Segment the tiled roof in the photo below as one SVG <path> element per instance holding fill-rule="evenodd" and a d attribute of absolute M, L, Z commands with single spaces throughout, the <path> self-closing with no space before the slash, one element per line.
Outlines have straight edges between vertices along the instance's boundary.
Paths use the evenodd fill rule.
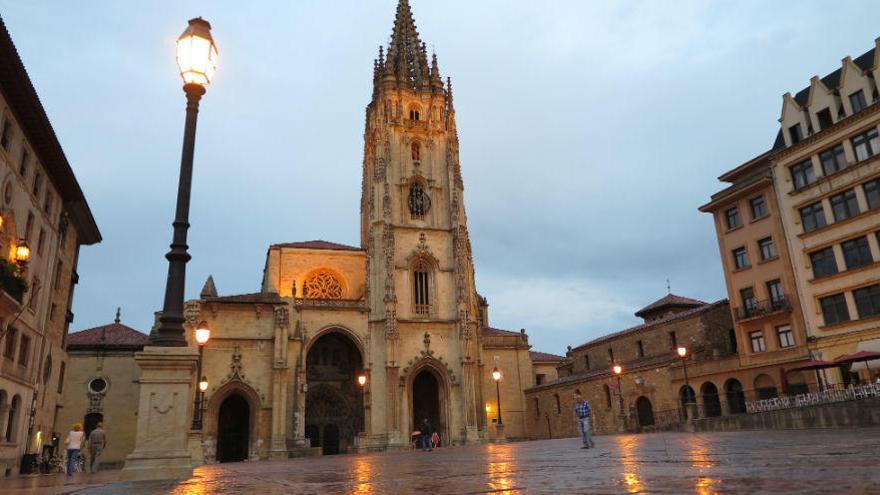
<path fill-rule="evenodd" d="M 109 347 L 128 347 L 143 346 L 147 344 L 149 336 L 121 323 L 112 323 L 110 324 L 101 326 L 72 333 L 67 337 L 67 344 L 68 348 L 97 346 L 101 345 Z"/>
<path fill-rule="evenodd" d="M 533 362 L 560 362 L 566 359 L 564 356 L 555 355 L 553 354 L 535 351 L 530 351 L 529 353 L 530 357 Z"/>
<path fill-rule="evenodd" d="M 640 317 L 643 315 L 668 307 L 695 307 L 707 304 L 706 302 L 672 294 L 668 294 L 668 295 L 641 309 L 634 314 Z"/>
<path fill-rule="evenodd" d="M 522 334 L 519 332 L 510 331 L 491 327 L 482 327 L 482 336 L 519 336 Z"/>
<path fill-rule="evenodd" d="M 281 297 L 276 292 L 264 293 L 260 292 L 258 293 L 254 293 L 214 297 L 208 297 L 203 300 L 206 302 L 231 303 L 236 303 L 255 304 L 259 303 L 270 304 L 281 303 L 282 301 Z"/>
<path fill-rule="evenodd" d="M 588 346 L 597 344 L 623 336 L 635 332 L 693 316 L 728 303 L 728 299 L 724 299 L 711 303 L 705 303 L 701 306 L 673 314 L 667 317 L 629 328 L 614 333 L 608 334 L 575 347 L 574 349 L 580 349 Z"/>
<path fill-rule="evenodd" d="M 310 241 L 274 244 L 271 247 L 313 249 L 338 250 L 355 251 L 362 251 L 363 248 L 342 244 L 321 240 L 312 240 Z"/>

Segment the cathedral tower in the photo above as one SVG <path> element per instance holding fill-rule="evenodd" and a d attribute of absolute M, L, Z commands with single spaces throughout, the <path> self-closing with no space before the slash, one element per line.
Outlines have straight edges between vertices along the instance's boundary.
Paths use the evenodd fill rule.
<path fill-rule="evenodd" d="M 443 82 L 435 54 L 429 58 L 425 44 L 419 38 L 408 0 L 399 0 L 388 50 L 381 48 L 374 63 L 372 100 L 366 108 L 361 213 L 361 244 L 367 252 L 367 294 L 369 313 L 373 407 L 386 409 L 373 412 L 373 418 L 383 418 L 385 425 L 373 425 L 373 432 L 386 431 L 383 441 L 390 445 L 406 443 L 415 423 L 425 415 L 454 442 L 476 442 L 485 426 L 480 371 L 482 366 L 479 324 L 473 265 L 464 204 L 451 81 Z"/>

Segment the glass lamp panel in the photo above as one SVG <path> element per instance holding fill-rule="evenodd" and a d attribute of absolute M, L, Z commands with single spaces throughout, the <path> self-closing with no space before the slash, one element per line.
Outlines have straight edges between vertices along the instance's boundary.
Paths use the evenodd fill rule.
<path fill-rule="evenodd" d="M 216 69 L 218 54 L 216 47 L 211 40 L 195 35 L 187 35 L 177 41 L 177 60 L 180 72 L 185 83 L 205 86 L 209 84 Z"/>

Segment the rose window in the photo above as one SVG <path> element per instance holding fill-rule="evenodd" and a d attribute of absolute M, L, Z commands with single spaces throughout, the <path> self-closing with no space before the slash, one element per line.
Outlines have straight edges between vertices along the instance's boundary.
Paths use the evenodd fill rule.
<path fill-rule="evenodd" d="M 341 299 L 343 294 L 342 286 L 338 279 L 332 274 L 326 271 L 321 271 L 311 274 L 304 283 L 303 290 L 304 297 L 314 299 Z"/>

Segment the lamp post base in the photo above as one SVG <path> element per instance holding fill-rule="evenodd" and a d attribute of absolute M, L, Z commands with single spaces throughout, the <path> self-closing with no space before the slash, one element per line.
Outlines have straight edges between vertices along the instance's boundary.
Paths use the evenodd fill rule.
<path fill-rule="evenodd" d="M 495 436 L 492 443 L 507 443 L 504 427 L 504 423 L 494 423 L 495 431 Z"/>

